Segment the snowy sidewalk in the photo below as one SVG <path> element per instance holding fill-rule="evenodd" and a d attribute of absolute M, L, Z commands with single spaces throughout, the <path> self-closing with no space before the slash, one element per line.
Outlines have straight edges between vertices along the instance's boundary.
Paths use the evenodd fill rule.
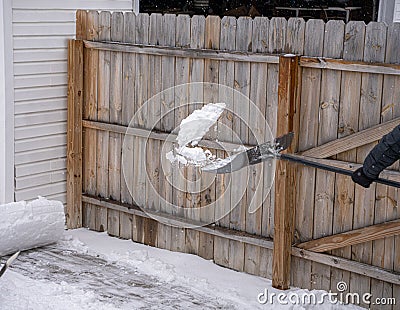
<path fill-rule="evenodd" d="M 269 292 L 281 293 L 271 288 L 271 281 L 220 267 L 197 256 L 167 251 L 110 237 L 106 235 L 81 229 L 66 232 L 64 239 L 56 245 L 22 253 L 13 266 L 0 280 L 0 308 L 5 310 L 48 309 L 56 310 L 96 309 L 305 309 L 339 309 L 338 305 L 311 306 L 297 305 L 281 305 L 259 304 L 256 297 L 267 288 Z M 290 291 L 303 294 L 307 291 L 293 289 Z"/>

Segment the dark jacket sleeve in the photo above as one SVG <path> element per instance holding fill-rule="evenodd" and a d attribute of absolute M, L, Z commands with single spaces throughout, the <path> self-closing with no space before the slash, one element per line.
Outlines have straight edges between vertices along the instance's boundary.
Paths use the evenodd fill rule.
<path fill-rule="evenodd" d="M 395 129 L 383 137 L 379 143 L 375 146 L 367 156 L 364 162 L 363 167 L 363 171 L 366 176 L 372 179 L 378 178 L 380 172 L 391 165 L 400 158 L 400 124 Z"/>

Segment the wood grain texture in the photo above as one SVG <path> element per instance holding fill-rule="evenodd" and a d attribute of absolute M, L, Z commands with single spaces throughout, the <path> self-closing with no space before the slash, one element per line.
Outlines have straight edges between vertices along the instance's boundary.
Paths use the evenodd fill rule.
<path fill-rule="evenodd" d="M 232 112 L 233 108 L 234 77 L 231 72 L 234 72 L 234 61 L 225 61 L 219 63 L 218 78 L 219 84 L 223 86 L 219 88 L 219 101 L 225 102 L 228 108 L 222 115 L 219 121 L 217 137 L 219 141 L 227 141 L 232 142 L 233 122 L 233 116 Z M 232 188 L 231 175 L 216 175 L 216 198 L 218 199 L 216 207 L 215 217 L 217 225 L 224 227 L 229 227 L 231 209 L 235 206 L 231 202 Z M 237 19 L 233 17 L 224 16 L 221 21 L 220 38 L 220 49 L 228 52 L 235 50 L 235 46 L 237 25 Z M 229 266 L 230 242 L 226 242 L 223 238 L 214 237 L 214 261 L 218 264 L 227 267 Z M 222 149 L 216 152 L 219 158 L 223 158 L 227 155 Z"/>
<path fill-rule="evenodd" d="M 148 207 L 152 210 L 160 210 L 160 198 L 159 194 L 160 182 L 160 150 L 161 142 L 153 139 L 147 139 L 146 144 L 146 156 L 148 159 L 146 162 L 146 174 L 148 178 L 148 183 L 146 186 L 146 199 Z M 152 77 L 149 81 L 148 89 L 149 93 L 149 98 L 159 95 L 161 88 L 161 57 L 149 55 L 148 61 L 149 65 L 149 73 Z M 158 129 L 159 123 L 161 116 L 161 106 L 159 101 L 150 99 L 147 105 L 146 115 L 147 115 L 149 134 L 151 130 Z M 162 16 L 161 14 L 151 14 L 149 22 L 149 44 L 156 45 L 159 41 L 162 34 L 161 28 Z"/>
<path fill-rule="evenodd" d="M 400 220 L 396 220 L 385 223 L 373 225 L 367 227 L 356 229 L 351 231 L 330 236 L 298 244 L 297 247 L 308 250 L 316 252 L 324 252 L 340 248 L 346 246 L 358 244 L 391 236 L 400 234 Z"/>
<path fill-rule="evenodd" d="M 328 70 L 323 70 L 321 74 L 321 90 L 319 103 L 319 119 L 317 145 L 320 145 L 332 140 L 336 139 L 339 113 L 340 88 L 341 78 L 341 72 Z M 313 230 L 313 239 L 332 234 L 332 225 L 334 206 L 335 174 L 317 169 L 316 174 Z M 338 58 L 342 57 L 344 38 L 344 30 L 345 24 L 341 21 L 329 21 L 325 26 L 325 32 L 323 50 L 323 56 Z M 316 263 L 312 263 L 312 278 L 311 287 L 314 288 L 330 290 L 330 269 L 323 265 Z"/>
<path fill-rule="evenodd" d="M 68 228 L 73 229 L 82 227 L 82 203 L 81 199 L 82 187 L 82 132 L 83 86 L 84 57 L 83 52 L 83 42 L 80 40 L 70 40 L 68 44 L 68 121 L 67 138 L 69 142 L 67 146 L 67 198 L 66 219 Z"/>
<path fill-rule="evenodd" d="M 249 139 L 250 101 L 249 100 L 250 92 L 251 68 L 250 63 L 235 63 L 234 68 L 234 81 L 233 108 L 234 113 L 232 127 L 237 137 L 239 143 L 248 143 Z M 249 169 L 243 169 L 231 176 L 236 180 L 232 184 L 235 189 L 231 193 L 231 198 L 232 210 L 230 213 L 230 229 L 242 230 L 246 230 L 246 217 L 248 210 L 248 198 L 247 187 L 249 179 Z M 240 17 L 237 21 L 235 44 L 235 50 L 248 51 L 252 49 L 252 19 L 247 17 Z M 245 249 L 244 244 L 234 242 L 230 242 L 229 253 L 229 263 L 231 268 L 242 271 L 244 270 L 245 260 Z"/>
<path fill-rule="evenodd" d="M 271 133 L 266 131 L 265 113 L 266 113 L 268 68 L 266 64 L 258 64 L 250 63 L 250 80 L 248 122 L 247 126 L 249 127 L 248 139 L 246 142 L 253 144 L 260 144 L 268 140 L 272 140 Z M 269 163 L 259 165 L 255 165 L 249 168 L 249 181 L 247 187 L 247 197 L 245 230 L 251 234 L 261 235 L 263 195 L 264 189 L 264 169 L 268 169 Z M 265 38 L 269 28 L 269 20 L 261 17 L 253 19 L 251 48 L 253 52 L 266 52 L 266 47 Z M 260 274 L 260 263 L 265 264 L 260 259 L 260 248 L 249 245 L 245 245 L 245 258 L 244 271 L 253 274 Z"/>
<path fill-rule="evenodd" d="M 381 107 L 383 75 L 363 73 L 361 80 L 361 89 L 359 119 L 358 129 L 361 130 L 379 124 L 381 118 L 380 115 Z M 373 225 L 374 219 L 375 195 L 376 185 L 371 185 L 369 189 L 365 189 L 360 186 L 355 186 L 355 197 L 354 208 L 353 229 Z M 372 22 L 367 25 L 366 29 L 364 49 L 364 61 L 381 62 L 385 61 L 386 39 L 386 24 Z M 369 264 L 372 264 L 372 242 L 367 242 L 361 244 L 352 246 L 352 259 L 358 261 Z M 350 285 L 355 292 L 362 292 L 370 289 L 370 279 L 364 277 L 352 276 L 351 278 Z M 367 145 L 357 148 L 357 162 L 363 162 L 365 158 L 376 143 Z"/>
<path fill-rule="evenodd" d="M 293 241 L 294 225 L 294 213 L 296 194 L 296 171 L 293 165 L 280 160 L 277 164 L 277 168 L 275 176 L 275 187 L 274 238 L 273 269 L 273 276 L 272 283 L 273 287 L 280 289 L 286 289 L 290 286 L 291 264 L 291 246 Z M 277 136 L 293 131 L 295 125 L 299 120 L 295 113 L 296 109 L 297 96 L 298 60 L 298 56 L 281 56 L 279 70 L 278 107 Z M 291 145 L 286 151 L 291 153 L 298 151 Z"/>
<path fill-rule="evenodd" d="M 301 152 L 301 155 L 317 158 L 327 158 L 353 149 L 370 143 L 375 142 L 388 133 L 394 129 L 400 123 L 400 119 L 397 118 L 374 126 L 369 127 L 347 136 L 337 139 L 332 138 L 327 142 L 321 145 L 303 152 Z M 321 106 L 322 109 L 329 109 L 329 107 L 332 103 L 324 104 L 327 102 L 323 102 L 323 107 Z M 333 105 L 332 109 L 338 110 L 338 106 L 336 109 Z M 330 124 L 334 123 L 332 120 Z M 325 131 L 326 129 L 320 129 Z"/>
<path fill-rule="evenodd" d="M 177 58 L 175 60 L 175 78 L 174 85 L 179 86 L 175 88 L 174 97 L 174 111 L 175 127 L 178 127 L 182 120 L 188 116 L 189 109 L 188 108 L 187 103 L 189 88 L 189 76 L 190 64 L 188 58 Z M 173 200 L 174 207 L 172 211 L 172 214 L 183 216 L 186 205 L 187 181 L 187 176 L 188 168 L 182 165 L 175 165 L 173 168 L 173 182 L 175 189 Z M 175 45 L 182 48 L 185 47 L 190 46 L 190 40 L 191 28 L 189 15 L 178 15 L 176 22 L 176 36 Z M 179 227 L 173 227 L 171 231 L 173 241 L 171 249 L 174 251 L 185 252 L 186 234 L 186 229 Z"/>
<path fill-rule="evenodd" d="M 98 51 L 84 49 L 84 89 L 83 118 L 93 120 L 97 120 L 97 83 L 98 61 Z M 85 129 L 83 132 L 83 162 L 85 163 L 83 166 L 83 191 L 89 194 L 95 195 L 96 191 L 96 166 L 97 134 L 95 130 L 91 129 Z M 98 12 L 94 11 L 89 11 L 87 14 L 85 39 L 92 40 L 98 40 L 98 24 L 99 20 Z M 83 205 L 83 226 L 93 230 L 96 228 L 96 214 L 95 216 L 96 207 L 89 205 Z"/>
<path fill-rule="evenodd" d="M 377 184 L 376 187 L 375 202 L 374 223 L 393 220 L 399 218 L 398 207 L 398 189 L 384 186 Z M 373 241 L 372 253 L 372 265 L 391 270 L 398 271 L 398 262 L 397 253 L 399 236 L 395 236 Z M 386 122 L 400 115 L 399 105 L 392 105 L 393 100 L 399 99 L 399 94 L 394 89 L 399 86 L 400 77 L 386 74 L 383 78 L 382 97 L 380 113 L 382 123 Z M 387 27 L 386 49 L 385 56 L 385 63 L 400 63 L 400 58 L 399 53 L 395 52 L 400 48 L 400 25 L 396 24 L 392 24 Z M 383 281 L 371 279 L 371 294 L 384 297 L 398 296 L 400 292 L 399 287 Z M 390 168 L 398 170 L 398 162 Z M 385 309 L 392 309 L 389 305 Z"/>
<path fill-rule="evenodd" d="M 121 124 L 128 126 L 134 116 L 135 110 L 134 104 L 135 92 L 134 94 L 135 86 L 135 55 L 131 54 L 122 54 L 122 111 Z M 126 135 L 122 135 L 122 141 L 121 176 L 121 202 L 131 204 L 133 203 L 132 194 L 132 188 L 134 180 L 134 166 L 133 137 Z M 136 229 L 134 235 L 133 223 L 136 222 L 135 216 L 124 213 L 120 213 L 120 238 L 136 240 Z M 136 16 L 130 12 L 126 12 L 124 16 L 123 42 L 135 42 L 135 22 Z"/>
<path fill-rule="evenodd" d="M 163 177 L 160 180 L 160 191 L 165 199 L 165 203 L 161 203 L 161 211 L 168 213 L 172 213 L 174 192 L 172 183 L 173 177 L 173 172 L 171 164 L 166 158 L 164 151 L 161 153 L 162 169 L 162 173 Z M 173 111 L 174 105 L 174 90 L 161 93 L 161 113 L 162 117 L 160 126 L 162 130 L 169 132 L 173 131 L 175 127 L 175 116 Z M 160 38 L 160 45 L 175 46 L 176 36 L 176 16 L 171 14 L 165 14 L 162 18 L 162 32 L 163 34 Z M 175 58 L 171 57 L 163 56 L 161 66 L 161 87 L 163 91 L 174 86 L 175 76 Z M 166 225 L 162 225 L 159 230 L 159 239 L 158 243 L 164 248 L 171 249 L 172 243 L 172 228 Z M 173 143 L 164 143 L 162 146 L 166 152 L 173 150 Z"/>
<path fill-rule="evenodd" d="M 213 48 L 200 49 L 196 48 L 184 48 L 186 47 L 177 48 L 171 45 L 165 43 L 160 46 L 156 46 L 144 44 L 123 44 L 112 42 L 95 42 L 85 41 L 85 47 L 93 49 L 131 53 L 150 55 L 186 58 L 199 59 L 204 59 L 218 61 L 252 62 L 263 63 L 278 63 L 278 56 L 271 54 L 259 54 L 248 52 L 240 52 L 232 51 L 228 52 Z M 285 25 L 284 21 L 281 25 Z M 215 18 L 216 16 L 211 17 Z"/>
<path fill-rule="evenodd" d="M 318 119 L 322 71 L 315 69 L 303 68 L 301 71 L 301 95 L 299 137 L 299 151 L 318 145 Z M 316 172 L 315 168 L 303 167 L 299 167 L 297 178 L 298 189 L 295 222 L 295 242 L 308 240 L 312 239 L 313 232 L 314 212 L 314 203 Z M 325 24 L 320 20 L 311 20 L 306 22 L 305 31 L 304 54 L 314 56 L 322 56 L 324 44 Z M 293 275 L 293 284 L 302 287 L 311 288 L 312 278 L 301 274 L 308 274 L 311 276 L 312 267 L 310 262 L 300 260 L 295 258 L 292 265 L 294 270 L 302 270 Z"/>
<path fill-rule="evenodd" d="M 122 119 L 122 53 L 118 52 L 112 52 L 110 62 L 110 84 L 109 88 L 110 96 L 110 123 L 121 123 Z M 115 133 L 110 133 L 109 138 L 109 144 L 108 148 L 109 154 L 109 167 L 108 171 L 109 183 L 109 195 L 111 199 L 119 201 L 121 198 L 121 159 L 122 139 L 121 134 Z M 111 40 L 117 42 L 123 40 L 123 33 L 124 28 L 123 23 L 123 14 L 119 12 L 114 12 L 111 17 Z M 113 210 L 109 210 L 108 215 L 108 234 L 112 236 L 120 236 L 120 216 L 119 212 Z"/>
<path fill-rule="evenodd" d="M 358 125 L 361 79 L 361 73 L 346 72 L 342 72 L 341 89 L 339 115 L 338 138 L 346 136 L 358 131 Z M 354 184 L 349 177 L 337 174 L 335 188 L 335 208 L 333 218 L 333 234 L 351 230 L 353 226 L 354 192 Z M 350 22 L 346 24 L 345 33 L 344 51 L 343 56 L 345 60 L 350 60 L 361 61 L 363 56 L 365 33 L 365 24 L 362 22 Z M 350 273 L 345 271 L 341 271 L 335 268 L 331 273 L 331 290 L 337 292 L 336 285 L 339 281 L 345 281 L 348 285 L 350 282 Z M 338 155 L 336 159 L 347 161 L 356 162 L 356 150 L 352 150 Z M 335 255 L 347 258 L 351 258 L 351 248 L 347 247 L 331 252 Z"/>
<path fill-rule="evenodd" d="M 188 167 L 187 174 L 187 180 L 186 207 L 191 209 L 188 214 L 188 219 L 200 222 L 200 217 L 201 185 L 201 173 L 199 167 Z M 204 71 L 204 60 L 200 59 L 191 59 L 189 63 L 190 68 L 189 73 L 189 82 L 194 84 L 189 84 L 189 102 L 188 113 L 191 113 L 202 105 L 204 100 L 203 87 L 194 83 L 199 83 L 203 81 Z M 190 33 L 190 48 L 205 48 L 205 16 L 195 16 L 191 18 Z M 186 253 L 198 254 L 199 250 L 200 236 L 198 231 L 187 229 L 186 234 Z"/>
<path fill-rule="evenodd" d="M 200 187 L 201 185 L 200 212 L 200 220 L 205 223 L 213 223 L 215 219 L 214 209 L 207 206 L 215 202 L 216 196 L 216 189 L 213 174 L 203 174 L 201 177 Z M 206 59 L 204 62 L 204 79 L 203 98 L 205 104 L 217 102 L 218 96 L 218 89 L 219 61 Z M 205 21 L 205 48 L 210 49 L 219 49 L 220 45 L 220 35 L 221 19 L 217 16 L 208 16 Z M 214 237 L 206 234 L 200 233 L 199 238 L 199 255 L 206 259 L 213 259 L 214 255 Z M 215 137 L 212 128 L 207 135 L 212 138 Z"/>
<path fill-rule="evenodd" d="M 110 78 L 110 65 L 111 55 L 109 51 L 99 51 L 98 86 L 98 108 L 97 112 L 98 120 L 107 123 L 110 121 L 110 96 L 109 92 Z M 108 197 L 109 193 L 108 186 L 108 159 L 109 132 L 98 132 L 97 141 L 97 178 L 96 186 L 97 185 L 96 194 L 100 197 Z M 110 12 L 101 12 L 99 15 L 99 40 L 111 40 L 111 33 L 110 29 L 111 25 L 111 16 Z M 108 218 L 107 209 L 96 208 L 96 231 L 107 231 Z"/>
<path fill-rule="evenodd" d="M 148 122 L 146 115 L 147 110 L 144 105 L 148 98 L 149 78 L 143 73 L 148 71 L 149 67 L 148 63 L 149 59 L 149 55 L 136 55 L 135 64 L 135 89 L 134 106 L 135 116 L 131 125 L 143 128 L 147 128 Z M 133 181 L 133 202 L 140 207 L 144 209 L 147 207 L 146 202 L 146 139 L 144 138 L 135 137 L 133 140 L 134 176 Z M 135 19 L 135 44 L 148 44 L 149 36 L 149 14 L 138 14 Z M 139 242 L 150 242 L 149 235 L 152 235 L 152 226 L 147 225 L 144 220 L 140 218 L 136 218 L 136 235 Z"/>
<path fill-rule="evenodd" d="M 379 74 L 392 75 L 396 76 L 400 75 L 400 65 L 396 64 L 387 64 L 374 61 L 350 61 L 343 59 L 334 59 L 322 57 L 311 57 L 305 56 L 300 58 L 300 65 L 305 68 L 314 68 L 334 70 L 353 72 L 366 73 Z M 385 38 L 380 38 L 384 41 L 385 41 Z"/>

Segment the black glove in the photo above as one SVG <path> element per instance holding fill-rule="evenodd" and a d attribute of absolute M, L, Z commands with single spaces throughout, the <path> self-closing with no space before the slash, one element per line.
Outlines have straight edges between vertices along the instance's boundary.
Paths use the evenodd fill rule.
<path fill-rule="evenodd" d="M 353 172 L 352 176 L 351 176 L 353 181 L 358 184 L 364 187 L 365 188 L 369 188 L 370 184 L 375 180 L 366 176 L 363 171 L 363 167 L 361 167 L 359 168 Z"/>

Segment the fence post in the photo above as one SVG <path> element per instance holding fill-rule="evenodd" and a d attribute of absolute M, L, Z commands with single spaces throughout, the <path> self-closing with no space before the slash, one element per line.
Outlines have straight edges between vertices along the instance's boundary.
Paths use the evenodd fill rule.
<path fill-rule="evenodd" d="M 82 227 L 82 118 L 83 96 L 83 40 L 69 40 L 68 45 L 68 105 L 67 128 L 67 207 L 66 212 L 67 228 L 72 229 Z"/>
<path fill-rule="evenodd" d="M 288 289 L 290 285 L 290 279 L 291 249 L 293 239 L 296 190 L 296 175 L 294 165 L 283 160 L 277 162 L 277 167 L 275 179 L 274 238 L 273 263 L 273 287 L 280 289 Z M 277 137 L 289 132 L 294 131 L 295 135 L 292 145 L 286 150 L 289 154 L 297 151 L 299 120 L 298 95 L 298 79 L 299 57 L 294 55 L 280 56 L 279 63 L 278 103 L 277 124 Z"/>

